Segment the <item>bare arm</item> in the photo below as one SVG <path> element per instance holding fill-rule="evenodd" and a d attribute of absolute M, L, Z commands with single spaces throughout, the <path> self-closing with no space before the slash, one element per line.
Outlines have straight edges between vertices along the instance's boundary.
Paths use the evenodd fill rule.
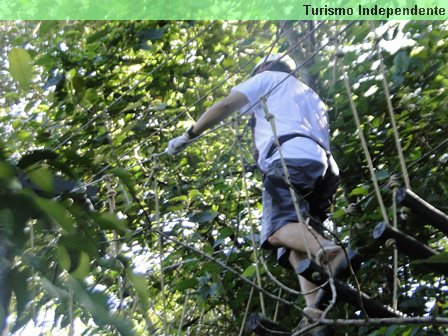
<path fill-rule="evenodd" d="M 165 152 L 171 155 L 175 155 L 185 148 L 194 137 L 199 135 L 206 130 L 216 125 L 235 111 L 241 108 L 249 102 L 245 95 L 239 92 L 232 92 L 231 94 L 219 102 L 210 107 L 198 120 L 196 124 L 193 128 L 191 128 L 180 136 L 170 140 L 166 149 Z"/>
<path fill-rule="evenodd" d="M 198 135 L 210 128 L 211 128 L 229 116 L 234 112 L 245 105 L 249 102 L 245 95 L 239 92 L 235 91 L 222 100 L 218 102 L 212 106 L 200 117 L 195 125 L 192 130 L 194 134 Z"/>

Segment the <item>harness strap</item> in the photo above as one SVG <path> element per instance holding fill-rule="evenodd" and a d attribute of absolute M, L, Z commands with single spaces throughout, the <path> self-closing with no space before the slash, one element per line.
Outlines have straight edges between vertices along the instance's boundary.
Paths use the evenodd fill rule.
<path fill-rule="evenodd" d="M 280 146 L 284 143 L 294 138 L 298 137 L 302 137 L 307 138 L 314 141 L 316 143 L 324 150 L 328 159 L 331 155 L 331 152 L 324 147 L 322 143 L 312 136 L 300 133 L 295 133 L 291 134 L 283 135 L 278 138 Z M 278 148 L 277 147 L 276 143 L 274 142 L 270 148 L 269 150 L 266 158 L 267 158 L 271 157 Z"/>

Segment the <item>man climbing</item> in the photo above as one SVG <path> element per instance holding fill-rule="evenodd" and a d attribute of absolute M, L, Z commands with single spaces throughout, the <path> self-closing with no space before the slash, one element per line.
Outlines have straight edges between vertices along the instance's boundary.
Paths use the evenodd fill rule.
<path fill-rule="evenodd" d="M 182 135 L 169 141 L 167 152 L 173 156 L 185 148 L 190 141 L 206 130 L 216 125 L 236 111 L 252 114 L 252 129 L 257 163 L 263 174 L 263 207 L 260 243 L 263 248 L 277 249 L 278 260 L 281 265 L 295 269 L 301 259 L 307 258 L 308 251 L 320 263 L 324 258 L 333 268 L 344 255 L 341 247 L 323 237 L 324 228 L 322 224 L 335 192 L 339 178 L 338 168 L 329 150 L 329 133 L 328 118 L 325 105 L 314 91 L 290 74 L 296 69 L 296 63 L 288 56 L 274 54 L 263 58 L 253 69 L 251 78 L 234 87 L 228 96 L 208 109 L 195 124 Z M 306 304 L 304 313 L 314 319 L 319 319 L 323 312 L 315 306 L 316 296 L 315 285 L 299 275 L 299 280 Z M 282 154 L 288 168 L 290 183 L 285 181 L 279 151 L 275 144 L 273 130 L 270 123 L 265 118 L 265 112 L 259 100 L 264 96 L 268 99 L 266 101 L 269 112 L 274 116 Z M 306 220 L 301 228 L 289 187 L 291 183 L 298 196 L 301 212 Z M 323 325 L 310 331 L 309 335 L 328 335 L 329 329 Z"/>

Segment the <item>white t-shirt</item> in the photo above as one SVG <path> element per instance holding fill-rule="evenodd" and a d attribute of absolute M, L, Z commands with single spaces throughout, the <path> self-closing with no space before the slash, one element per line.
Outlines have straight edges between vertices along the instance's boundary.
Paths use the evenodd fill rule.
<path fill-rule="evenodd" d="M 241 109 L 241 113 L 253 113 L 255 120 L 253 131 L 255 146 L 259 156 L 258 164 L 264 172 L 272 161 L 279 159 L 278 150 L 270 158 L 266 159 L 269 150 L 274 142 L 274 138 L 271 125 L 266 119 L 264 111 L 259 101 L 261 96 L 267 95 L 267 104 L 269 111 L 274 117 L 278 136 L 298 133 L 310 136 L 329 150 L 329 131 L 327 109 L 325 105 L 315 92 L 299 80 L 292 76 L 287 77 L 287 73 L 275 71 L 264 71 L 234 87 L 232 91 L 242 92 L 250 102 Z M 325 151 L 319 144 L 312 140 L 304 137 L 296 137 L 284 143 L 281 147 L 283 158 L 299 158 L 315 160 L 327 165 L 327 156 Z M 247 110 L 254 104 L 253 108 Z"/>

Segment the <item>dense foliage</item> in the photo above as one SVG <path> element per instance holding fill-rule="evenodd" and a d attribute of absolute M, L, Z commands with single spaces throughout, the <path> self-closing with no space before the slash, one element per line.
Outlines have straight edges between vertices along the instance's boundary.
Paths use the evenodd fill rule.
<path fill-rule="evenodd" d="M 306 36 L 311 23 L 163 21 L 137 22 L 42 22 L 1 22 L 1 120 L 0 203 L 0 317 L 6 316 L 5 305 L 10 307 L 9 327 L 12 332 L 35 326 L 48 335 L 62 329 L 65 334 L 103 335 L 118 334 L 238 335 L 251 296 L 249 311 L 261 311 L 260 295 L 234 273 L 224 269 L 222 264 L 257 282 L 251 227 L 256 227 L 261 207 L 259 173 L 251 170 L 250 138 L 243 118 L 237 118 L 211 134 L 201 137 L 176 158 L 161 155 L 169 139 L 180 134 L 209 106 L 224 96 L 234 84 L 246 78 L 253 65 L 269 50 L 285 51 Z M 383 89 L 376 43 L 381 45 L 403 150 L 414 191 L 440 209 L 447 212 L 448 177 L 446 141 L 448 118 L 448 34 L 446 22 L 424 22 L 382 23 L 375 39 L 368 22 L 357 22 L 338 35 L 348 22 L 325 22 L 291 54 L 302 66 L 301 73 L 330 107 L 333 151 L 342 174 L 331 222 L 340 239 L 364 251 L 365 262 L 357 274 L 362 290 L 368 294 L 390 305 L 393 279 L 392 250 L 375 246 L 371 230 L 382 219 L 342 79 L 344 73 L 348 75 L 390 219 L 393 215 L 391 192 L 387 186 L 389 176 L 401 173 Z M 446 279 L 434 273 L 425 273 L 401 254 L 399 261 L 399 309 L 411 316 L 447 316 Z M 401 229 L 438 250 L 446 251 L 447 238 L 420 218 L 404 213 L 397 223 Z M 340 328 L 351 335 L 443 335 L 443 328 L 428 326 Z M 272 319 L 277 308 L 279 323 L 291 329 L 297 326 L 301 312 L 265 296 L 266 315 Z M 276 266 L 271 255 L 258 251 L 268 262 L 270 272 L 286 285 L 298 290 L 295 275 Z M 262 288 L 300 306 L 303 298 L 280 290 L 261 266 Z M 353 317 L 360 313 L 343 304 L 337 304 L 330 317 Z M 74 181 L 82 188 L 57 195 L 57 182 L 61 180 Z M 350 203 L 357 203 L 358 213 L 351 217 L 344 212 Z M 448 263 L 445 251 L 437 262 Z M 86 194 L 94 194 L 89 205 L 85 201 Z"/>

